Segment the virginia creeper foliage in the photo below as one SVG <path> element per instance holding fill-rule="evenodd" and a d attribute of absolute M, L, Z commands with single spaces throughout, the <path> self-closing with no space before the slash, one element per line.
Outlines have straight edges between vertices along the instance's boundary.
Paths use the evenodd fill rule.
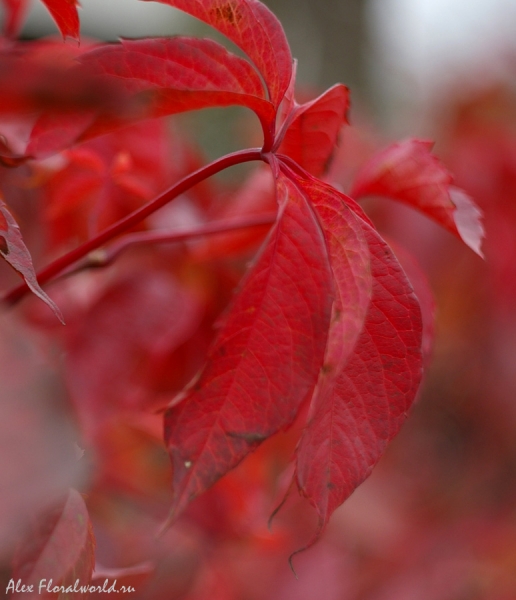
<path fill-rule="evenodd" d="M 426 214 L 479 253 L 482 237 L 479 211 L 433 155 L 428 141 L 410 140 L 395 144 L 372 157 L 361 169 L 347 197 L 326 176 L 342 128 L 348 124 L 349 92 L 341 83 L 303 105 L 295 101 L 295 64 L 280 22 L 259 0 L 156 0 L 197 17 L 223 34 L 246 54 L 243 59 L 213 40 L 184 37 L 142 39 L 78 47 L 50 40 L 24 43 L 14 40 L 26 7 L 24 1 L 4 0 L 6 41 L 0 54 L 0 131 L 10 118 L 23 125 L 24 136 L 7 129 L 0 141 L 0 160 L 5 169 L 37 169 L 41 159 L 62 156 L 66 166 L 47 176 L 44 185 L 51 246 L 76 245 L 36 274 L 11 210 L 7 183 L 0 211 L 1 255 L 26 281 L 5 294 L 5 303 L 15 304 L 29 289 L 60 315 L 58 307 L 39 286 L 59 276 L 112 263 L 125 246 L 175 240 L 174 234 L 155 230 L 154 212 L 187 192 L 198 193 L 211 175 L 243 162 L 262 161 L 270 171 L 257 170 L 243 187 L 242 196 L 266 199 L 256 211 L 236 208 L 237 223 L 219 211 L 221 231 L 258 225 L 257 215 L 272 226 L 221 316 L 214 308 L 218 323 L 214 339 L 196 339 L 208 347 L 196 376 L 167 405 L 164 411 L 164 440 L 172 465 L 173 494 L 168 523 L 176 519 L 188 505 L 275 433 L 289 428 L 306 409 L 306 421 L 294 455 L 293 482 L 317 512 L 319 525 L 310 543 L 318 539 L 333 512 L 369 474 L 402 425 L 416 396 L 423 371 L 423 348 L 428 349 L 418 298 L 399 261 L 356 201 L 367 195 L 379 195 L 403 202 Z M 168 348 L 178 348 L 193 336 L 202 312 L 198 299 L 168 275 L 156 274 L 143 259 L 125 279 L 97 294 L 91 309 L 78 317 L 65 315 L 72 331 L 64 334 L 70 390 L 86 436 L 93 440 L 104 416 L 146 403 L 139 387 L 160 360 L 171 373 L 173 368 Z M 160 121 L 148 121 L 182 112 L 234 105 L 254 111 L 263 131 L 263 146 L 231 153 L 205 166 L 189 156 L 179 164 L 164 139 Z M 77 532 L 66 537 L 67 556 L 55 578 L 64 581 L 70 568 L 90 578 L 93 546 L 86 508 L 80 495 L 72 490 L 62 504 L 55 537 L 36 533 L 33 550 L 41 557 L 57 552 L 62 528 Z M 43 0 L 64 37 L 79 38 L 77 7 L 73 0 Z M 121 368 L 101 371 L 111 354 L 119 356 Z M 210 235 L 210 222 L 180 239 Z M 215 241 L 210 251 L 221 254 L 233 252 Z M 15 571 L 27 569 L 20 550 Z M 134 321 L 123 345 L 117 338 Z M 170 164 L 174 164 L 173 185 L 163 192 L 170 179 Z"/>

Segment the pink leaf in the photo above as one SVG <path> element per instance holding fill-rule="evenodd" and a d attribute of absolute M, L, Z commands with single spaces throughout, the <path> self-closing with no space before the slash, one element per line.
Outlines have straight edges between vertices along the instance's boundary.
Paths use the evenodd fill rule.
<path fill-rule="evenodd" d="M 371 194 L 382 195 L 409 204 L 433 219 L 446 229 L 460 238 L 478 254 L 482 256 L 480 248 L 484 234 L 481 222 L 481 212 L 467 195 L 452 186 L 453 177 L 431 152 L 432 142 L 414 139 L 409 139 L 402 142 L 393 144 L 371 158 L 356 176 L 351 196 L 356 198 Z"/>
<path fill-rule="evenodd" d="M 42 0 L 59 28 L 60 31 L 64 38 L 69 37 L 78 40 L 79 38 L 79 19 L 77 9 L 79 4 L 77 0 Z"/>
<path fill-rule="evenodd" d="M 337 84 L 312 101 L 297 107 L 292 113 L 292 117 L 287 121 L 288 125 L 285 135 L 278 149 L 278 153 L 288 155 L 311 174 L 317 177 L 321 176 L 327 169 L 335 148 L 340 130 L 343 124 L 348 123 L 346 114 L 349 107 L 349 91 L 343 84 Z"/>
<path fill-rule="evenodd" d="M 334 511 L 369 474 L 404 421 L 418 389 L 422 371 L 421 346 L 421 316 L 418 302 L 401 268 L 386 244 L 371 227 L 364 222 L 362 228 L 370 247 L 373 282 L 373 294 L 362 332 L 345 366 L 337 373 L 323 371 L 318 387 L 320 393 L 314 398 L 311 419 L 300 441 L 297 451 L 297 480 L 299 488 L 317 510 L 319 517 L 319 528 L 312 542 L 317 539 Z"/>
<path fill-rule="evenodd" d="M 292 59 L 289 46 L 281 24 L 265 5 L 257 0 L 155 0 L 177 8 L 207 23 L 225 35 L 246 53 L 256 66 L 261 74 L 269 91 L 270 100 L 277 110 L 290 82 L 292 70 Z"/>
<path fill-rule="evenodd" d="M 88 585 L 91 580 L 94 564 L 95 543 L 91 524 L 85 503 L 81 495 L 75 489 L 70 489 L 66 499 L 62 503 L 46 514 L 40 515 L 31 528 L 25 540 L 18 549 L 13 562 L 13 578 L 16 582 L 19 578 L 25 586 L 33 586 L 33 593 L 15 593 L 12 597 L 30 600 L 37 598 L 55 598 L 56 594 L 49 591 L 46 584 L 51 584 L 50 590 L 55 586 L 73 587 L 78 581 L 78 587 Z M 78 600 L 88 598 L 88 591 L 72 594 Z M 64 592 L 59 598 L 69 597 Z M 40 585 L 44 586 L 40 594 Z"/>
<path fill-rule="evenodd" d="M 307 199 L 288 179 L 280 174 L 277 185 L 280 208 L 280 216 L 253 268 L 245 279 L 221 330 L 210 351 L 206 368 L 183 400 L 168 411 L 165 418 L 165 437 L 174 467 L 173 482 L 174 487 L 173 516 L 178 513 L 192 500 L 232 468 L 269 436 L 292 423 L 304 399 L 312 394 L 323 359 L 333 297 L 330 269 L 324 238 Z"/>
<path fill-rule="evenodd" d="M 0 255 L 22 276 L 30 290 L 51 308 L 60 321 L 64 323 L 60 310 L 57 306 L 41 288 L 38 283 L 32 262 L 31 256 L 24 242 L 17 224 L 14 218 L 9 211 L 7 205 L 0 199 Z"/>

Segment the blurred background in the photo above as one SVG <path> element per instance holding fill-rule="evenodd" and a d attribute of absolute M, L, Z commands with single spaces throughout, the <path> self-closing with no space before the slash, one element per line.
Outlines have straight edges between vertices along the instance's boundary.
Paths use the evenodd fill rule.
<path fill-rule="evenodd" d="M 339 80 L 349 86 L 352 94 L 351 127 L 343 130 L 340 147 L 329 176 L 346 190 L 360 162 L 393 140 L 413 135 L 436 140 L 436 153 L 485 213 L 485 263 L 435 225 L 410 210 L 380 198 L 368 200 L 367 209 L 385 237 L 408 249 L 425 271 L 436 297 L 436 341 L 432 359 L 419 399 L 403 429 L 371 476 L 335 514 L 321 543 L 296 558 L 297 581 L 288 570 L 287 555 L 309 538 L 314 524 L 300 499 L 291 499 L 269 534 L 265 525 L 273 504 L 273 486 L 293 449 L 288 434 L 268 443 L 194 506 L 184 522 L 148 552 L 156 558 L 157 571 L 138 580 L 140 599 L 313 600 L 516 600 L 516 1 L 505 0 L 265 0 L 283 24 L 299 66 L 299 93 L 313 96 Z M 169 7 L 133 0 L 82 0 L 82 35 L 104 39 L 180 33 L 209 34 L 208 29 Z M 116 496 L 93 491 L 90 509 L 95 516 L 101 559 L 109 568 L 147 560 L 145 550 L 151 546 L 148 521 Z M 131 451 L 157 452 L 155 430 L 123 422 L 109 440 L 111 470 L 117 473 Z M 29 39 L 56 31 L 42 4 L 35 3 L 22 35 Z M 199 146 L 209 155 L 224 152 L 225 120 L 218 129 L 199 135 Z M 143 493 L 136 478 L 142 478 L 145 468 L 133 467 L 119 486 Z M 150 490 L 161 489 L 151 476 Z M 117 512 L 117 519 L 104 518 Z"/>

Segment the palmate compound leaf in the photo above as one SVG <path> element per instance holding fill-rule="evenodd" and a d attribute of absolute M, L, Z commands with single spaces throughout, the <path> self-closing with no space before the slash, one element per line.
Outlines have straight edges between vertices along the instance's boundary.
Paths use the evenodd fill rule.
<path fill-rule="evenodd" d="M 0 255 L 7 262 L 21 275 L 32 292 L 50 307 L 61 322 L 64 323 L 61 313 L 58 307 L 42 289 L 37 280 L 33 265 L 31 256 L 23 240 L 19 227 L 7 206 L 0 197 Z"/>
<path fill-rule="evenodd" d="M 425 140 L 409 139 L 393 144 L 372 157 L 357 174 L 351 194 L 354 199 L 368 195 L 382 195 L 405 203 L 417 209 L 434 220 L 446 229 L 464 241 L 473 251 L 482 256 L 481 246 L 484 235 L 481 219 L 482 213 L 467 194 L 452 185 L 453 177 L 431 152 L 433 143 Z"/>
<path fill-rule="evenodd" d="M 173 517 L 183 510 L 188 502 L 204 491 L 239 462 L 269 436 L 292 423 L 303 401 L 312 394 L 324 356 L 333 299 L 333 287 L 325 239 L 307 197 L 288 179 L 280 173 L 277 182 L 279 217 L 253 267 L 245 279 L 209 353 L 207 364 L 199 379 L 186 393 L 184 399 L 169 409 L 165 416 L 165 439 L 172 460 L 174 496 L 172 510 Z"/>
<path fill-rule="evenodd" d="M 361 227 L 369 246 L 373 281 L 371 299 L 362 331 L 348 360 L 336 368 L 323 368 L 311 409 L 310 419 L 297 448 L 296 476 L 298 487 L 316 509 L 319 517 L 319 527 L 310 544 L 318 539 L 333 512 L 370 473 L 389 443 L 398 432 L 416 395 L 422 374 L 422 325 L 419 304 L 398 262 L 386 244 L 369 224 L 363 221 Z M 330 351 L 335 332 L 333 328 L 330 332 Z M 333 360 L 330 353 L 325 360 Z"/>
<path fill-rule="evenodd" d="M 78 71 L 84 70 L 85 77 L 93 77 L 100 89 L 116 90 L 123 98 L 117 109 L 81 112 L 57 112 L 50 110 L 43 113 L 34 125 L 27 149 L 28 154 L 38 156 L 48 154 L 74 143 L 100 135 L 136 121 L 152 117 L 159 117 L 202 108 L 235 105 L 246 106 L 256 113 L 265 127 L 270 128 L 274 122 L 275 112 L 273 105 L 265 98 L 265 91 L 259 76 L 249 62 L 227 51 L 223 46 L 211 40 L 179 37 L 135 40 L 124 40 L 119 44 L 102 45 L 80 56 Z"/>
<path fill-rule="evenodd" d="M 205 22 L 222 33 L 243 50 L 256 66 L 261 74 L 269 92 L 269 99 L 277 110 L 291 80 L 293 62 L 288 42 L 281 24 L 272 12 L 263 4 L 257 0 L 152 0 L 175 7 Z"/>
<path fill-rule="evenodd" d="M 91 580 L 94 564 L 95 542 L 87 507 L 80 493 L 74 489 L 70 489 L 65 499 L 51 510 L 39 516 L 32 525 L 18 548 L 13 561 L 13 570 L 12 577 L 14 581 L 21 580 L 24 585 L 33 587 L 33 592 L 22 592 L 13 594 L 13 598 L 37 599 L 62 598 L 74 598 L 78 600 L 87 599 L 89 592 L 65 593 L 59 594 L 48 592 L 46 583 L 55 586 L 74 587 L 78 581 L 77 588 L 88 585 Z M 40 592 L 40 583 L 43 587 Z"/>
<path fill-rule="evenodd" d="M 286 130 L 277 152 L 288 156 L 295 160 L 297 164 L 316 177 L 323 175 L 326 171 L 333 155 L 336 145 L 339 133 L 343 125 L 348 123 L 347 118 L 347 112 L 349 108 L 349 91 L 347 87 L 341 84 L 336 84 L 314 100 L 294 108 L 285 124 Z"/>

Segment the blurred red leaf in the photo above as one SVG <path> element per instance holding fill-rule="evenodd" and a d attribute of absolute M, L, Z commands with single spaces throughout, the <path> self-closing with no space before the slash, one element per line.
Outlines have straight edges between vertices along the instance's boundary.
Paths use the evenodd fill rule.
<path fill-rule="evenodd" d="M 246 455 L 272 434 L 292 423 L 303 400 L 312 393 L 323 358 L 333 296 L 330 271 L 324 239 L 305 196 L 283 175 L 277 181 L 280 216 L 254 266 L 245 279 L 220 332 L 208 355 L 208 363 L 200 378 L 186 393 L 186 397 L 165 414 L 165 439 L 172 458 L 174 495 L 172 515 L 177 515 L 189 502 L 242 460 Z"/>
<path fill-rule="evenodd" d="M 52 377 L 51 354 L 44 340 L 11 312 L 2 314 L 0 329 L 1 400 L 0 405 L 0 560 L 11 550 L 24 532 L 28 518 L 55 503 L 71 486 L 83 484 L 85 477 L 85 461 L 77 461 L 74 450 L 74 444 L 77 434 L 68 414 L 64 411 L 55 387 L 48 385 Z"/>
<path fill-rule="evenodd" d="M 84 42 L 80 48 L 64 44 L 55 40 L 40 40 L 36 41 L 11 43 L 0 52 L 0 89 L 10 91 L 0 94 L 0 115 L 5 115 L 8 122 L 15 116 L 25 122 L 27 127 L 35 129 L 30 136 L 25 153 L 31 157 L 37 157 L 57 151 L 75 142 L 81 133 L 94 121 L 98 114 L 113 113 L 125 114 L 135 110 L 119 81 L 101 81 L 98 76 L 85 66 L 77 63 L 76 58 L 91 46 Z"/>
<path fill-rule="evenodd" d="M 87 586 L 90 582 L 94 566 L 95 541 L 86 505 L 80 493 L 71 488 L 65 500 L 52 510 L 38 517 L 33 524 L 25 540 L 20 544 L 13 561 L 13 579 L 22 581 L 25 586 L 33 586 L 33 592 L 22 592 L 13 594 L 12 598 L 56 598 L 56 594 L 51 591 L 54 586 L 73 587 Z M 87 599 L 89 592 L 72 594 L 74 598 Z M 66 598 L 70 592 L 58 594 L 58 598 Z"/>
<path fill-rule="evenodd" d="M 443 227 L 463 240 L 474 251 L 482 257 L 481 246 L 484 233 L 481 221 L 481 212 L 465 193 L 452 186 L 453 177 L 431 152 L 433 142 L 414 139 L 409 139 L 402 142 L 396 143 L 376 154 L 364 165 L 357 175 L 351 193 L 352 197 L 357 198 L 372 194 L 385 196 L 409 204 L 433 219 Z"/>
<path fill-rule="evenodd" d="M 28 6 L 28 0 L 2 0 L 6 14 L 4 25 L 4 30 L 6 37 L 15 37 L 18 33 L 22 25 Z"/>
<path fill-rule="evenodd" d="M 198 326 L 201 316 L 201 308 L 193 295 L 182 288 L 174 278 L 163 272 L 149 270 L 145 273 L 134 273 L 121 279 L 105 291 L 80 318 L 70 323 L 67 329 L 67 382 L 87 432 L 93 435 L 99 432 L 102 421 L 116 412 L 139 411 L 149 407 L 154 399 L 161 383 L 153 378 L 153 366 L 168 355 L 189 338 Z"/>
<path fill-rule="evenodd" d="M 338 135 L 343 124 L 347 123 L 347 113 L 349 106 L 349 90 L 343 84 L 337 84 L 315 99 L 293 109 L 292 115 L 287 122 L 288 126 L 285 135 L 277 152 L 291 157 L 302 167 L 318 178 L 326 172 L 336 146 Z"/>
<path fill-rule="evenodd" d="M 171 138 L 167 124 L 161 120 L 153 120 L 134 124 L 118 132 L 85 143 L 68 151 L 58 168 L 51 168 L 45 175 L 44 197 L 45 215 L 50 232 L 49 241 L 52 248 L 56 245 L 89 238 L 139 207 L 183 174 L 185 167 L 182 163 L 184 151 L 180 143 Z"/>
<path fill-rule="evenodd" d="M 21 275 L 32 292 L 50 307 L 59 320 L 64 323 L 60 310 L 57 306 L 41 288 L 38 283 L 32 262 L 31 256 L 24 242 L 18 226 L 14 218 L 9 211 L 7 206 L 0 197 L 0 255 Z"/>
<path fill-rule="evenodd" d="M 270 127 L 275 117 L 274 107 L 266 98 L 262 83 L 256 71 L 247 61 L 232 54 L 219 44 L 211 40 L 179 37 L 135 40 L 124 40 L 119 44 L 103 45 L 81 56 L 76 72 L 84 72 L 85 77 L 93 77 L 97 88 L 109 90 L 115 89 L 124 94 L 124 101 L 118 103 L 115 110 L 112 104 L 100 103 L 90 111 L 56 111 L 55 107 L 43 113 L 35 123 L 27 149 L 28 154 L 39 156 L 54 152 L 74 143 L 95 137 L 127 125 L 135 121 L 209 107 L 236 105 L 246 106 L 255 112 L 263 123 Z"/>

